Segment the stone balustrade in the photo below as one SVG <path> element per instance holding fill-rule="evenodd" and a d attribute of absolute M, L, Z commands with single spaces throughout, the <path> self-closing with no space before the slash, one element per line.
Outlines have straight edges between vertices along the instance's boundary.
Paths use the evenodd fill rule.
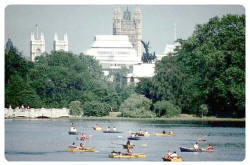
<path fill-rule="evenodd" d="M 34 108 L 28 109 L 13 109 L 5 108 L 5 118 L 16 118 L 20 117 L 29 118 L 56 118 L 65 117 L 69 117 L 69 109 L 64 108 L 60 109 L 54 109 L 56 108 L 48 109 L 43 108 L 39 109 L 32 109 Z"/>

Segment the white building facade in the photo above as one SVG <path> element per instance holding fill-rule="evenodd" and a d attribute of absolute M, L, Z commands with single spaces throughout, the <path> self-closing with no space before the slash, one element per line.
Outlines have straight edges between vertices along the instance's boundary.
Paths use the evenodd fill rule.
<path fill-rule="evenodd" d="M 137 55 L 137 53 L 130 42 L 128 36 L 124 35 L 96 35 L 95 38 L 94 42 L 91 47 L 91 48 L 85 51 L 84 54 L 87 55 L 93 56 L 96 60 L 98 60 L 102 67 L 103 71 L 108 71 L 117 69 L 121 69 L 123 66 L 128 68 L 136 64 L 141 63 L 141 59 Z"/>

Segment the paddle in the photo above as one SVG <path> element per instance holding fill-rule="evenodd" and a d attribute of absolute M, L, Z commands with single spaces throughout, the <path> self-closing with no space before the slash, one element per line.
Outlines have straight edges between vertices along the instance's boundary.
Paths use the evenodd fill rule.
<path fill-rule="evenodd" d="M 112 144 L 123 145 L 127 145 L 125 144 L 121 144 L 114 142 L 112 142 Z M 143 147 L 147 147 L 147 144 L 142 144 L 139 146 Z M 132 145 L 130 146 L 134 146 L 136 145 Z"/>

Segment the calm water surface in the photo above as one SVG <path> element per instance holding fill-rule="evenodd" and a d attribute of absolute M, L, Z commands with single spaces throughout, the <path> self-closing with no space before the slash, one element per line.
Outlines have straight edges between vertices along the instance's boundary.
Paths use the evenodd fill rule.
<path fill-rule="evenodd" d="M 48 120 L 5 120 L 5 156 L 8 161 L 106 161 L 119 161 L 123 160 L 130 161 L 162 161 L 161 158 L 168 150 L 175 151 L 182 156 L 184 161 L 242 161 L 245 157 L 245 129 L 244 124 L 220 123 L 183 122 L 165 121 L 128 121 L 106 120 Z M 148 156 L 143 159 L 114 159 L 108 158 L 108 154 L 113 150 L 117 151 L 126 152 L 119 144 L 126 142 L 127 138 L 131 132 L 139 130 L 140 128 L 149 132 L 152 135 L 148 137 L 142 137 L 142 139 L 137 141 L 131 141 L 131 143 L 136 145 L 132 152 L 137 153 L 144 153 Z M 86 142 L 86 147 L 96 147 L 97 152 L 90 153 L 70 153 L 64 151 L 74 142 L 79 146 L 80 141 L 77 140 L 78 135 L 68 135 L 69 127 L 72 121 L 76 127 L 77 130 L 91 136 Z M 203 137 L 208 141 L 199 143 L 199 147 L 206 147 L 209 143 L 213 144 L 216 151 L 212 153 L 204 153 L 206 152 L 196 153 L 180 152 L 179 146 L 189 147 L 193 145 L 198 137 Z M 96 123 L 106 128 L 108 126 L 115 126 L 120 131 L 124 132 L 120 134 L 106 134 L 101 131 L 94 131 L 92 128 Z M 176 137 L 158 137 L 153 134 L 157 132 L 162 132 L 162 130 L 172 130 L 176 133 Z"/>

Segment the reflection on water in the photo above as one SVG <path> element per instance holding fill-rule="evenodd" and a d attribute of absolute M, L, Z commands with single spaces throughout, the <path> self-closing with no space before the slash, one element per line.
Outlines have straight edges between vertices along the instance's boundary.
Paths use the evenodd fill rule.
<path fill-rule="evenodd" d="M 175 151 L 182 156 L 184 161 L 242 161 L 245 156 L 245 123 L 235 122 L 231 123 L 227 122 L 196 122 L 168 121 L 146 121 L 142 120 L 138 121 L 101 120 L 100 120 L 46 120 L 5 120 L 5 155 L 7 160 L 12 161 L 100 161 L 117 161 L 125 160 L 130 161 L 127 159 L 114 159 L 108 158 L 108 154 L 113 150 L 118 151 L 125 152 L 121 145 L 125 143 L 130 133 L 140 129 L 148 131 L 152 136 L 146 137 L 142 137 L 141 140 L 131 141 L 135 146 L 133 153 L 144 153 L 148 156 L 143 159 L 131 159 L 131 161 L 162 161 L 161 158 L 168 150 Z M 86 143 L 86 147 L 95 147 L 98 152 L 90 153 L 71 153 L 65 152 L 66 148 L 74 142 L 79 145 L 80 141 L 76 135 L 68 135 L 68 129 L 72 121 L 80 133 L 83 132 L 89 136 Z M 216 152 L 212 153 L 190 153 L 180 152 L 179 147 L 189 147 L 193 145 L 199 137 L 204 137 L 207 141 L 198 143 L 200 147 L 206 147 L 210 143 L 214 145 Z M 95 131 L 91 128 L 96 124 L 100 125 L 104 128 L 114 126 L 123 133 L 115 134 L 108 134 L 101 131 Z M 176 137 L 160 137 L 153 135 L 157 132 L 161 132 L 164 130 L 168 131 L 171 130 L 176 133 Z"/>

